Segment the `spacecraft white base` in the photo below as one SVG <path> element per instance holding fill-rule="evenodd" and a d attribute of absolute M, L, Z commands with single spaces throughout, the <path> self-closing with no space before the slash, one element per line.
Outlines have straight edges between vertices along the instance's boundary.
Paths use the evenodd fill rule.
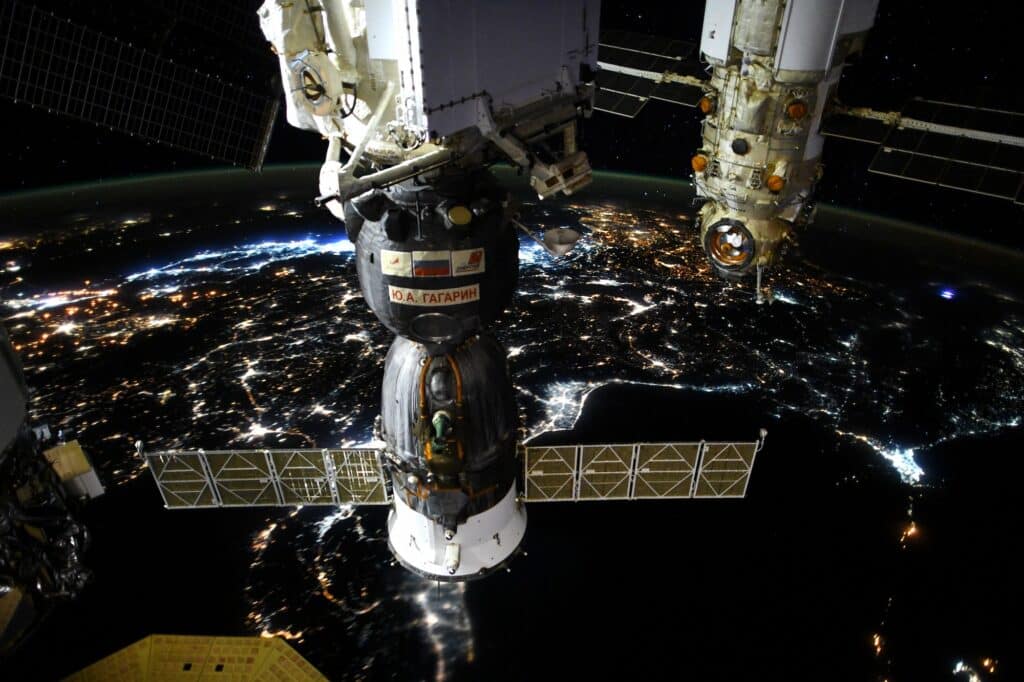
<path fill-rule="evenodd" d="M 396 558 L 407 568 L 427 578 L 442 581 L 463 581 L 483 576 L 498 568 L 518 550 L 526 529 L 526 512 L 514 484 L 499 503 L 483 512 L 469 517 L 456 531 L 450 540 L 445 538 L 445 528 L 411 509 L 399 495 L 395 495 L 388 521 L 389 545 Z"/>

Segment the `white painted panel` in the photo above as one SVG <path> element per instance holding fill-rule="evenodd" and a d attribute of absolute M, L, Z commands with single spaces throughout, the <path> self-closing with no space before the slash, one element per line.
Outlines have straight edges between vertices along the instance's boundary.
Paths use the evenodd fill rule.
<path fill-rule="evenodd" d="M 824 71 L 828 68 L 836 39 L 844 0 L 790 0 L 786 7 L 776 60 L 777 70 L 800 71 Z"/>
<path fill-rule="evenodd" d="M 419 18 L 415 6 L 415 0 L 395 0 L 395 11 L 398 17 L 396 24 L 398 63 L 400 74 L 400 87 L 399 100 L 404 111 L 404 122 L 416 126 L 424 126 L 426 122 L 423 114 L 421 73 L 420 64 Z"/>
<path fill-rule="evenodd" d="M 495 109 L 521 106 L 557 89 L 564 70 L 571 84 L 577 83 L 581 61 L 593 61 L 596 38 L 594 31 L 599 11 L 596 3 L 588 0 L 519 0 L 515 2 L 476 2 L 472 0 L 438 0 L 417 3 L 421 93 L 429 131 L 445 136 L 475 124 L 477 102 L 486 91 Z"/>
<path fill-rule="evenodd" d="M 366 29 L 369 57 L 373 59 L 393 60 L 398 58 L 398 34 L 395 30 L 393 4 L 393 0 L 365 0 L 366 19 L 367 25 Z"/>
<path fill-rule="evenodd" d="M 873 26 L 878 6 L 880 0 L 846 0 L 844 5 L 840 33 L 842 35 L 867 31 Z"/>
<path fill-rule="evenodd" d="M 707 0 L 705 6 L 704 20 L 702 29 L 700 50 L 711 63 L 724 63 L 728 55 L 731 38 L 732 28 L 736 6 L 736 0 Z"/>
<path fill-rule="evenodd" d="M 824 138 L 819 132 L 821 122 L 825 109 L 828 104 L 828 94 L 830 89 L 840 78 L 841 70 L 835 68 L 829 77 L 817 84 L 815 107 L 811 118 L 808 122 L 811 131 L 806 142 L 803 156 L 804 160 L 814 159 L 821 155 L 824 144 Z"/>

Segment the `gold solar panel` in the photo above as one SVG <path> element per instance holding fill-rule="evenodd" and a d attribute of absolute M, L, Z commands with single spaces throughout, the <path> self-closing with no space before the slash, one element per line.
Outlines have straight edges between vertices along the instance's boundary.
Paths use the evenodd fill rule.
<path fill-rule="evenodd" d="M 200 678 L 203 664 L 210 650 L 213 638 L 165 635 L 156 635 L 151 637 L 152 643 L 150 651 L 147 679 L 176 680 L 196 680 Z"/>
<path fill-rule="evenodd" d="M 745 496 L 754 459 L 764 441 L 749 442 L 696 442 L 550 446 L 525 448 L 525 466 L 526 500 L 530 502 L 644 499 L 735 498 Z"/>
<path fill-rule="evenodd" d="M 386 504 L 388 500 L 378 459 L 378 451 L 367 449 L 330 450 L 336 474 L 338 498 L 341 503 L 377 503 Z"/>
<path fill-rule="evenodd" d="M 566 446 L 562 447 L 525 447 L 525 470 L 526 498 L 531 501 L 554 501 L 575 499 L 576 446 Z"/>
<path fill-rule="evenodd" d="M 691 489 L 701 447 L 701 443 L 666 443 L 662 444 L 642 444 L 639 446 L 633 498 L 687 498 L 691 496 Z"/>
<path fill-rule="evenodd" d="M 706 443 L 695 490 L 694 497 L 744 497 L 757 449 L 758 443 Z"/>
<path fill-rule="evenodd" d="M 631 473 L 633 466 L 633 445 L 595 445 L 593 446 L 581 446 L 579 499 L 629 499 Z"/>
<path fill-rule="evenodd" d="M 187 508 L 219 506 L 206 471 L 203 466 L 203 459 L 198 452 L 187 453 L 160 453 L 147 456 L 147 463 L 157 482 L 160 491 L 168 508 Z"/>
<path fill-rule="evenodd" d="M 222 506 L 254 506 L 278 504 L 278 498 L 270 471 L 267 452 L 262 451 L 242 451 L 238 452 L 208 452 L 206 457 Z"/>
<path fill-rule="evenodd" d="M 145 453 L 145 457 L 168 508 L 277 506 L 363 504 L 389 504 L 389 499 L 379 459 L 380 451 L 372 448 L 342 449 L 242 450 Z"/>
<path fill-rule="evenodd" d="M 281 639 L 260 637 L 225 637 L 153 635 L 131 645 L 66 678 L 74 682 L 171 682 L 181 680 L 239 682 L 320 682 L 326 680 L 312 665 Z"/>
<path fill-rule="evenodd" d="M 322 451 L 294 450 L 290 451 L 273 451 L 272 455 L 286 504 L 306 504 L 313 505 L 334 503 Z"/>

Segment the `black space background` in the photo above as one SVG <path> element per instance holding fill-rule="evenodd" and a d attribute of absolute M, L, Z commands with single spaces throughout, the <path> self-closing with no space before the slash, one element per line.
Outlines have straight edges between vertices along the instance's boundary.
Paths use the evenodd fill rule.
<path fill-rule="evenodd" d="M 846 71 L 839 95 L 846 103 L 898 110 L 911 95 L 1023 109 L 1015 50 L 1020 38 L 1014 3 L 981 2 L 948 10 L 942 3 L 883 0 L 864 57 Z M 219 163 L 151 144 L 2 99 L 0 109 L 6 132 L 0 166 L 0 194 L 67 183 L 214 167 Z M 227 40 L 210 28 L 175 19 L 174 0 L 146 0 L 99 3 L 76 0 L 36 0 L 43 7 L 232 82 L 276 93 L 276 63 L 258 29 L 254 0 L 216 0 L 226 17 L 234 12 L 247 23 L 235 24 Z M 1018 247 L 1024 246 L 1024 235 L 1019 234 L 1022 211 L 1008 202 L 937 189 L 869 174 L 866 169 L 875 150 L 870 146 L 830 139 L 825 152 L 826 175 L 819 189 L 818 200 L 910 220 Z M 634 122 L 597 113 L 584 129 L 584 144 L 594 168 L 660 176 L 688 177 L 690 155 L 698 140 L 698 115 L 694 110 L 652 101 Z M 702 2 L 669 3 L 613 0 L 602 3 L 602 26 L 697 40 L 703 13 Z M 285 123 L 282 109 L 268 154 L 267 163 L 315 162 L 322 158 L 324 143 L 317 135 L 292 129 Z"/>

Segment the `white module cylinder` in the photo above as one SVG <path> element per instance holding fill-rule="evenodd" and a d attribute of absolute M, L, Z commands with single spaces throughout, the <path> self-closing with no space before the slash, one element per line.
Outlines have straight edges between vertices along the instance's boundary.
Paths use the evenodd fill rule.
<path fill-rule="evenodd" d="M 789 0 L 785 7 L 775 57 L 775 72 L 780 75 L 786 72 L 811 72 L 823 74 L 829 69 L 838 35 L 844 0 Z"/>
<path fill-rule="evenodd" d="M 471 516 L 450 535 L 442 525 L 415 511 L 406 504 L 401 494 L 395 495 L 393 507 L 388 518 L 388 541 L 392 552 L 403 566 L 427 578 L 447 582 L 468 580 L 484 576 L 501 566 L 516 553 L 525 534 L 527 520 L 525 507 L 518 498 L 516 486 L 512 486 L 499 503 L 479 514 Z"/>

